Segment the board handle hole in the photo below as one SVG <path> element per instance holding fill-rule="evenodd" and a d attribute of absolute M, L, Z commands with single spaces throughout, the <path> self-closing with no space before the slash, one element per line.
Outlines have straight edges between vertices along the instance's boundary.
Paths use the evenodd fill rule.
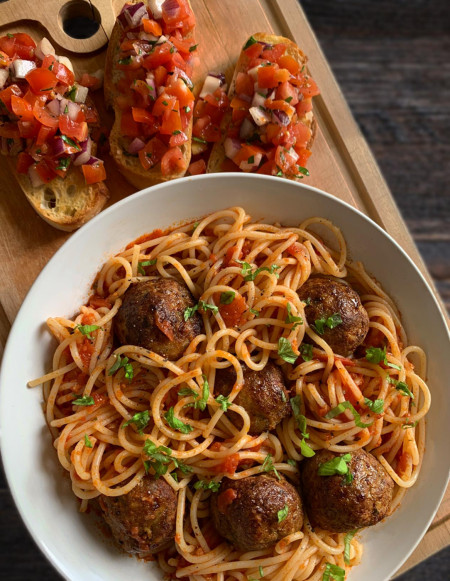
<path fill-rule="evenodd" d="M 84 0 L 71 0 L 60 9 L 58 17 L 59 23 L 62 28 L 67 35 L 73 38 L 80 39 L 86 39 L 92 37 L 99 29 L 101 22 L 101 17 L 97 8 L 90 3 Z"/>

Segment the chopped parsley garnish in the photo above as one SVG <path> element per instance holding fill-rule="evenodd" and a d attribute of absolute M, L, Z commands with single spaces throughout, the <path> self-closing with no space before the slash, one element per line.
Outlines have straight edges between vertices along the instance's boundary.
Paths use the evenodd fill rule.
<path fill-rule="evenodd" d="M 181 388 L 178 392 L 178 395 L 183 397 L 186 396 L 192 396 L 196 398 L 198 397 L 198 395 L 196 391 L 191 388 L 187 387 L 183 387 L 185 388 Z"/>
<path fill-rule="evenodd" d="M 287 302 L 287 316 L 285 320 L 285 323 L 294 323 L 292 329 L 294 329 L 298 326 L 303 324 L 303 320 L 302 317 L 300 317 L 292 315 L 291 310 L 291 304 Z"/>
<path fill-rule="evenodd" d="M 300 443 L 301 454 L 305 457 L 311 457 L 315 455 L 314 451 L 305 441 L 309 438 L 309 434 L 307 431 L 306 417 L 300 412 L 301 400 L 299 394 L 289 400 L 293 411 L 294 417 L 296 421 L 302 436 L 301 445 Z"/>
<path fill-rule="evenodd" d="M 370 347 L 366 349 L 366 360 L 370 362 L 375 364 L 384 363 L 385 365 L 398 370 L 401 370 L 401 367 L 395 364 L 388 362 L 387 358 L 386 347 L 382 349 L 375 347 Z"/>
<path fill-rule="evenodd" d="M 137 269 L 139 273 L 140 274 L 144 276 L 146 275 L 146 273 L 143 267 L 155 265 L 157 261 L 157 259 L 151 259 L 153 260 L 142 261 L 138 263 Z"/>
<path fill-rule="evenodd" d="M 71 158 L 69 157 L 65 158 L 60 158 L 59 161 L 58 165 L 56 168 L 56 169 L 61 170 L 67 170 L 69 165 L 71 161 Z"/>
<path fill-rule="evenodd" d="M 404 382 L 393 379 L 395 378 L 388 377 L 388 379 L 389 383 L 393 384 L 398 391 L 402 392 L 403 395 L 408 396 L 412 399 L 414 399 L 414 395 L 413 394 L 410 390 L 407 384 Z"/>
<path fill-rule="evenodd" d="M 162 100 L 162 104 L 165 106 L 168 106 L 168 102 L 164 100 L 163 102 Z"/>
<path fill-rule="evenodd" d="M 73 401 L 72 402 L 73 405 L 84 406 L 90 406 L 95 404 L 95 399 L 91 396 L 85 396 L 78 398 Z"/>
<path fill-rule="evenodd" d="M 347 484 L 351 483 L 353 479 L 353 475 L 351 473 L 349 469 L 348 463 L 350 463 L 352 457 L 350 453 L 333 458 L 330 460 L 321 464 L 318 469 L 318 474 L 322 476 L 345 475 Z"/>
<path fill-rule="evenodd" d="M 197 480 L 199 481 L 195 482 L 194 487 L 197 490 L 210 490 L 214 492 L 218 491 L 220 487 L 220 482 L 217 482 L 213 480 L 209 481 L 201 480 Z"/>
<path fill-rule="evenodd" d="M 91 441 L 88 435 L 86 433 L 84 436 L 84 443 L 87 448 L 92 448 L 93 446 Z"/>
<path fill-rule="evenodd" d="M 233 291 L 225 291 L 221 293 L 220 298 L 220 303 L 223 304 L 229 304 L 234 301 L 235 296 L 235 292 Z"/>
<path fill-rule="evenodd" d="M 174 135 L 176 135 L 181 134 L 181 130 L 176 130 L 171 133 Z"/>
<path fill-rule="evenodd" d="M 254 44 L 257 43 L 256 39 L 252 36 L 250 36 L 250 37 L 245 44 L 243 48 L 244 51 Z"/>
<path fill-rule="evenodd" d="M 125 57 L 123 58 L 118 60 L 118 64 L 123 65 L 130 65 L 132 61 L 132 59 L 131 55 L 127 57 Z"/>
<path fill-rule="evenodd" d="M 293 351 L 292 346 L 288 339 L 284 337 L 280 337 L 278 343 L 278 353 L 279 357 L 289 363 L 294 364 L 298 357 L 298 355 Z"/>
<path fill-rule="evenodd" d="M 273 463 L 271 454 L 268 454 L 264 460 L 262 467 L 263 471 L 268 472 L 269 472 L 273 471 L 278 479 L 278 480 L 282 480 L 278 472 L 274 466 Z"/>
<path fill-rule="evenodd" d="M 351 541 L 355 535 L 357 531 L 358 530 L 354 530 L 347 533 L 344 538 L 344 560 L 345 564 L 349 565 L 350 563 L 350 555 Z"/>
<path fill-rule="evenodd" d="M 187 434 L 193 431 L 193 427 L 190 425 L 183 422 L 179 419 L 175 417 L 174 412 L 174 408 L 170 407 L 168 411 L 164 415 L 164 417 L 171 428 L 185 434 Z"/>
<path fill-rule="evenodd" d="M 132 418 L 123 424 L 123 428 L 131 424 L 135 425 L 137 429 L 139 434 L 142 434 L 144 429 L 148 424 L 150 420 L 149 409 L 141 412 L 134 414 Z"/>
<path fill-rule="evenodd" d="M 299 166 L 297 166 L 298 172 L 306 176 L 308 176 L 310 175 L 309 171 L 305 167 Z"/>
<path fill-rule="evenodd" d="M 108 375 L 112 375 L 118 370 L 123 367 L 125 371 L 125 378 L 129 380 L 133 379 L 134 375 L 134 371 L 132 365 L 129 361 L 128 357 L 124 356 L 122 357 L 120 354 L 116 356 L 116 360 L 113 365 L 109 370 Z"/>
<path fill-rule="evenodd" d="M 316 319 L 313 326 L 319 335 L 323 335 L 325 331 L 325 327 L 328 327 L 329 329 L 333 329 L 342 323 L 342 319 L 340 313 L 335 313 L 327 318 L 323 317 L 319 319 Z"/>
<path fill-rule="evenodd" d="M 194 45 L 190 47 L 189 48 L 189 52 L 192 52 L 196 50 L 198 46 L 198 44 L 197 44 L 195 45 Z"/>
<path fill-rule="evenodd" d="M 300 355 L 301 355 L 304 360 L 304 361 L 308 361 L 312 360 L 313 356 L 313 346 L 310 344 L 302 343 L 299 348 Z"/>
<path fill-rule="evenodd" d="M 50 87 L 46 88 L 40 89 L 40 93 L 41 92 L 51 91 L 53 88 L 53 87 Z"/>
<path fill-rule="evenodd" d="M 332 581 L 330 580 L 339 581 L 345 581 L 345 570 L 338 566 L 330 563 L 326 563 L 325 570 L 322 577 L 322 581 Z"/>
<path fill-rule="evenodd" d="M 175 51 L 176 50 L 174 46 L 173 45 L 170 49 L 170 53 L 173 54 Z"/>
<path fill-rule="evenodd" d="M 189 113 L 191 110 L 192 109 L 188 106 L 185 106 L 183 107 L 186 113 Z"/>
<path fill-rule="evenodd" d="M 61 139 L 67 144 L 72 147 L 77 148 L 75 149 L 80 150 L 81 149 L 79 145 L 73 140 L 65 135 L 61 135 Z"/>
<path fill-rule="evenodd" d="M 402 429 L 416 428 L 415 427 L 417 426 L 418 422 L 419 421 L 414 421 L 416 422 L 407 422 L 402 425 Z"/>
<path fill-rule="evenodd" d="M 157 446 L 149 439 L 147 439 L 144 444 L 143 451 L 145 455 L 152 459 L 144 461 L 144 467 L 147 474 L 150 468 L 154 469 L 156 478 L 158 478 L 162 475 L 166 474 L 168 466 L 173 459 L 171 458 L 172 450 L 164 446 Z"/>
<path fill-rule="evenodd" d="M 279 523 L 280 523 L 285 520 L 289 512 L 289 508 L 287 504 L 286 504 L 283 509 L 282 509 L 277 512 L 278 522 Z"/>
<path fill-rule="evenodd" d="M 65 97 L 72 101 L 76 100 L 75 99 L 75 96 L 77 91 L 77 87 L 74 85 L 65 95 Z"/>
<path fill-rule="evenodd" d="M 232 404 L 233 403 L 229 401 L 229 396 L 219 395 L 216 399 L 215 401 L 220 404 L 221 409 L 226 412 L 228 409 Z"/>
<path fill-rule="evenodd" d="M 258 310 L 251 308 L 248 310 L 254 315 L 256 316 L 254 317 L 259 317 L 260 313 Z"/>
<path fill-rule="evenodd" d="M 202 411 L 204 411 L 206 407 L 210 392 L 209 387 L 209 383 L 208 383 L 206 375 L 202 375 L 203 382 L 202 392 L 202 396 L 200 400 L 198 402 L 198 408 Z"/>
<path fill-rule="evenodd" d="M 384 400 L 382 399 L 377 399 L 373 401 L 368 398 L 364 398 L 364 402 L 367 407 L 373 412 L 377 414 L 381 414 L 383 412 L 384 404 Z"/>
<path fill-rule="evenodd" d="M 290 103 L 292 101 L 293 97 L 291 96 L 288 97 L 284 100 L 288 103 Z"/>
<path fill-rule="evenodd" d="M 64 114 L 67 114 L 68 112 L 68 105 L 66 105 L 64 109 Z"/>
<path fill-rule="evenodd" d="M 243 276 L 245 281 L 254 281 L 259 274 L 263 271 L 267 271 L 271 274 L 274 274 L 278 278 L 279 275 L 274 272 L 281 267 L 276 265 L 272 265 L 269 267 L 260 267 L 253 271 L 252 270 L 253 267 L 248 263 L 237 259 L 237 262 L 242 265 L 241 274 Z"/>
<path fill-rule="evenodd" d="M 186 321 L 192 317 L 195 313 L 196 311 L 200 309 L 206 312 L 207 310 L 211 310 L 214 314 L 218 312 L 218 307 L 214 305 L 209 304 L 202 300 L 198 300 L 200 301 L 193 307 L 187 307 L 184 311 L 184 320 Z"/>
<path fill-rule="evenodd" d="M 92 332 L 96 330 L 100 329 L 100 327 L 96 325 L 78 325 L 74 327 L 74 330 L 78 330 L 85 336 L 90 340 L 93 340 L 93 337 L 91 335 Z"/>
<path fill-rule="evenodd" d="M 294 467 L 297 467 L 297 464 L 295 460 L 289 458 L 287 461 L 288 464 Z"/>
<path fill-rule="evenodd" d="M 255 159 L 253 155 L 249 157 L 247 161 L 248 164 L 254 164 Z"/>
<path fill-rule="evenodd" d="M 207 141 L 205 139 L 195 136 L 194 137 L 193 135 L 192 140 L 200 143 L 207 144 Z"/>
<path fill-rule="evenodd" d="M 360 415 L 349 401 L 344 401 L 339 404 L 334 408 L 329 411 L 325 416 L 326 419 L 332 419 L 346 410 L 350 411 L 354 417 L 355 425 L 361 428 L 366 428 L 372 425 L 373 421 L 367 424 L 361 422 L 361 418 Z"/>

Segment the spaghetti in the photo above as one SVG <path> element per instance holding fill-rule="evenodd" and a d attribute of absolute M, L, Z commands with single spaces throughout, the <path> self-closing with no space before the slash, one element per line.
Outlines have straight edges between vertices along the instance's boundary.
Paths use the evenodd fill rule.
<path fill-rule="evenodd" d="M 74 319 L 52 318 L 46 322 L 59 343 L 54 354 L 52 372 L 28 385 L 43 384 L 45 412 L 60 462 L 70 475 L 73 492 L 81 501 L 81 511 L 86 510 L 89 501 L 101 495 L 116 496 L 127 494 L 155 466 L 148 462 L 148 443 L 170 449 L 160 476 L 177 492 L 176 545 L 157 554 L 157 560 L 167 579 L 188 578 L 192 581 L 240 581 L 260 578 L 275 581 L 332 579 L 332 565 L 347 571 L 360 562 L 363 547 L 357 538 L 312 528 L 306 517 L 302 530 L 289 535 L 268 549 L 243 553 L 221 539 L 212 530 L 209 506 L 210 489 L 192 486 L 198 480 L 220 482 L 224 475 L 236 480 L 274 469 L 296 484 L 304 437 L 294 415 L 282 421 L 273 432 L 249 436 L 250 417 L 244 408 L 233 402 L 243 382 L 242 361 L 253 370 L 263 370 L 269 358 L 282 367 L 307 425 L 309 449 L 348 453 L 363 448 L 375 455 L 396 484 L 390 512 L 398 506 L 407 489 L 417 481 L 424 451 L 425 431 L 424 418 L 430 406 L 430 394 L 425 381 L 427 359 L 421 348 L 408 345 L 396 305 L 358 263 L 349 262 L 344 237 L 338 228 L 324 218 L 311 218 L 294 228 L 253 222 L 243 209 L 237 207 L 213 213 L 199 222 L 138 239 L 104 265 L 94 283 L 94 295 Z M 205 331 L 194 338 L 181 358 L 172 362 L 139 346 L 114 346 L 113 324 L 126 290 L 133 283 L 157 277 L 173 277 L 185 283 L 197 301 Z M 337 356 L 306 319 L 297 291 L 313 273 L 347 280 L 358 293 L 371 321 L 366 347 L 387 345 L 381 361 Z M 216 369 L 232 366 L 238 378 L 225 406 L 214 391 Z M 351 408 L 332 418 L 328 412 L 343 402 L 352 401 L 366 427 L 360 427 Z M 314 231 L 318 225 L 336 239 L 336 250 L 330 249 Z M 181 431 L 166 419 L 169 404 L 177 421 L 189 428 Z M 374 411 L 364 404 L 364 398 L 382 401 L 382 409 Z M 288 342 L 295 358 L 288 363 L 281 347 Z M 240 415 L 242 427 L 231 421 L 228 409 Z M 234 310 L 219 300 L 223 296 L 233 297 Z M 309 350 L 301 350 L 304 338 L 315 346 Z M 194 405 L 203 398 L 204 406 Z"/>

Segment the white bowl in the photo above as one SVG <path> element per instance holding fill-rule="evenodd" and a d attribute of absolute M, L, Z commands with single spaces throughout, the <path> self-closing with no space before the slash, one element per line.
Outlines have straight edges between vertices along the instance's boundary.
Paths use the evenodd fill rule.
<path fill-rule="evenodd" d="M 120 553 L 103 538 L 89 515 L 80 515 L 68 479 L 62 476 L 42 413 L 40 388 L 27 389 L 26 382 L 48 371 L 53 343 L 44 323 L 49 316 L 72 316 L 88 297 L 90 285 L 103 262 L 139 235 L 190 218 L 196 218 L 216 210 L 236 205 L 242 205 L 253 217 L 292 226 L 309 216 L 319 215 L 331 219 L 343 231 L 353 258 L 363 261 L 368 271 L 376 277 L 399 306 L 410 342 L 422 346 L 428 355 L 428 380 L 432 394 L 432 406 L 428 417 L 427 447 L 422 470 L 417 483 L 407 494 L 400 508 L 387 521 L 363 533 L 364 553 L 362 563 L 351 572 L 350 581 L 381 581 L 389 578 L 407 558 L 424 534 L 436 511 L 446 487 L 449 470 L 450 421 L 447 415 L 448 390 L 447 385 L 450 375 L 449 336 L 443 316 L 429 287 L 413 263 L 395 241 L 364 215 L 332 196 L 311 187 L 271 177 L 239 174 L 219 174 L 185 179 L 153 187 L 125 199 L 100 214 L 71 237 L 49 262 L 32 287 L 13 325 L 5 351 L 1 376 L 0 412 L 3 462 L 12 493 L 23 520 L 40 548 L 62 575 L 71 581 L 118 580 L 129 579 L 136 581 L 161 580 L 163 575 L 156 565 L 140 562 Z"/>

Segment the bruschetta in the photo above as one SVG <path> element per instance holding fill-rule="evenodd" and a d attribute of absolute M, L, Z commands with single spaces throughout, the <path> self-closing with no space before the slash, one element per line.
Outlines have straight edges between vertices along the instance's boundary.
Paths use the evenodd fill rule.
<path fill-rule="evenodd" d="M 197 47 L 193 36 L 195 19 L 188 0 L 147 0 L 147 2 L 130 2 L 125 4 L 117 19 L 109 42 L 105 70 L 105 100 L 115 111 L 115 121 L 110 136 L 110 151 L 120 171 L 131 184 L 140 189 L 164 181 L 183 176 L 188 168 L 191 155 L 191 143 L 194 100 L 192 77 L 194 56 Z"/>
<path fill-rule="evenodd" d="M 91 137 L 92 130 L 100 124 L 98 114 L 89 97 L 89 89 L 76 82 L 71 62 L 65 57 L 58 57 L 49 41 L 44 38 L 37 44 L 27 33 L 6 34 L 0 38 L 0 127 L 1 153 L 7 156 L 11 168 L 28 200 L 37 213 L 52 226 L 62 230 L 71 231 L 79 227 L 100 211 L 110 196 L 104 182 L 106 176 L 103 161 L 96 157 L 96 145 Z"/>
<path fill-rule="evenodd" d="M 307 56 L 289 39 L 257 32 L 247 40 L 240 55 L 228 93 L 229 108 L 222 122 L 221 138 L 213 147 L 207 167 L 207 173 L 225 171 L 240 171 L 261 173 L 294 179 L 300 179 L 309 172 L 305 166 L 310 155 L 315 133 L 315 124 L 312 108 L 312 98 L 320 92 L 306 69 Z"/>

